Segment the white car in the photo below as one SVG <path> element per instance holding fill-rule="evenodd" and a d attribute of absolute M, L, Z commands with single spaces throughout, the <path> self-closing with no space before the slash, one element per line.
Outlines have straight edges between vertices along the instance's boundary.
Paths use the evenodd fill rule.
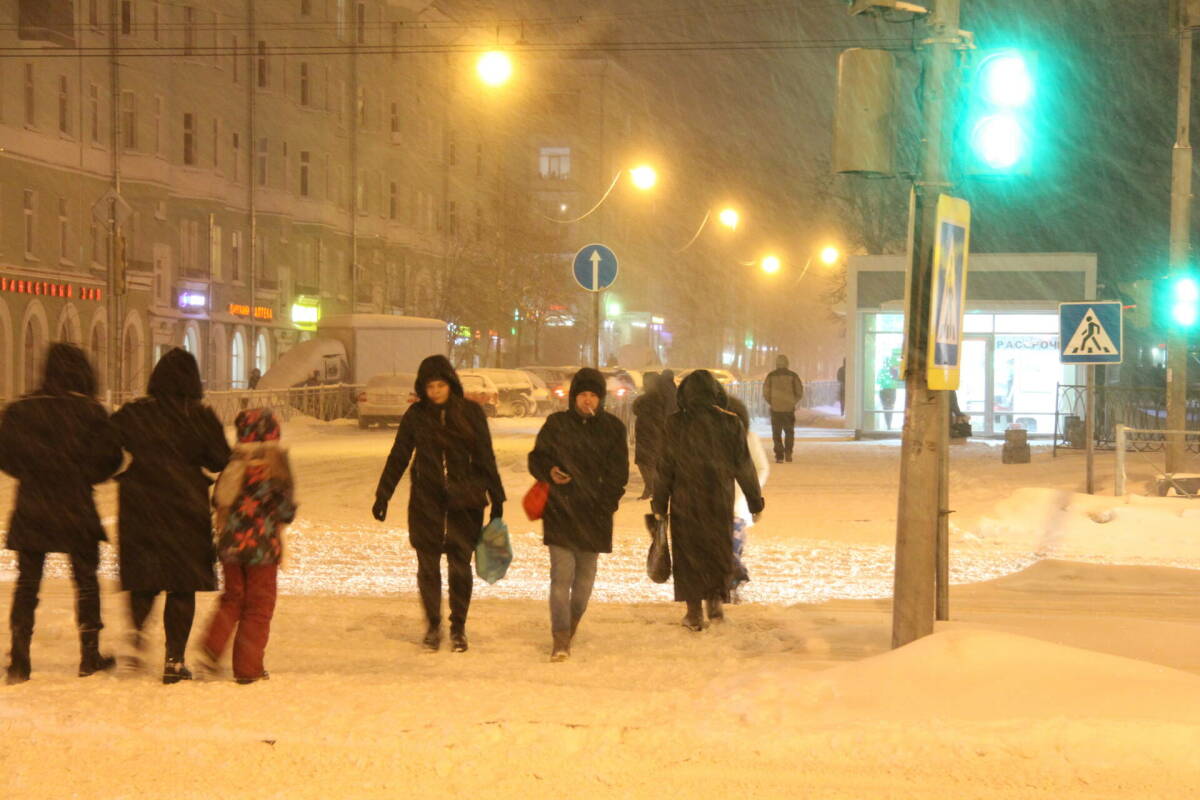
<path fill-rule="evenodd" d="M 374 376 L 368 380 L 363 391 L 359 394 L 357 399 L 359 428 L 365 429 L 374 424 L 398 423 L 410 406 L 416 399 L 414 388 L 417 377 L 412 373 L 383 373 Z"/>
<path fill-rule="evenodd" d="M 535 387 L 529 375 L 518 369 L 483 368 L 478 369 L 460 371 L 460 376 L 473 375 L 487 379 L 494 386 L 498 393 L 498 401 L 495 414 L 502 416 L 524 417 L 536 413 L 540 404 L 535 394 Z M 545 394 L 544 401 L 549 402 L 549 394 L 548 389 Z"/>

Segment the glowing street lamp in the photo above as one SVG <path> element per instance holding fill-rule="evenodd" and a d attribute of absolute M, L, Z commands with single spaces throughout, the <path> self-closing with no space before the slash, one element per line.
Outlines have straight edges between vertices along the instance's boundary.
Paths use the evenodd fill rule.
<path fill-rule="evenodd" d="M 489 51 L 480 56 L 476 65 L 477 74 L 484 83 L 491 86 L 501 86 L 511 78 L 513 71 L 513 65 L 509 56 L 501 51 Z"/>
<path fill-rule="evenodd" d="M 654 168 L 646 164 L 642 164 L 635 167 L 630 170 L 630 176 L 636 188 L 642 191 L 646 191 L 653 188 L 657 182 L 657 174 Z"/>
<path fill-rule="evenodd" d="M 721 224 L 732 230 L 736 230 L 741 217 L 735 208 L 727 207 L 720 211 L 718 218 Z"/>
<path fill-rule="evenodd" d="M 820 260 L 828 266 L 831 266 L 837 262 L 840 258 L 840 251 L 835 246 L 827 246 L 820 252 Z"/>
<path fill-rule="evenodd" d="M 768 274 L 776 274 L 781 268 L 781 262 L 779 258 L 772 254 L 763 258 L 761 262 L 761 269 Z"/>

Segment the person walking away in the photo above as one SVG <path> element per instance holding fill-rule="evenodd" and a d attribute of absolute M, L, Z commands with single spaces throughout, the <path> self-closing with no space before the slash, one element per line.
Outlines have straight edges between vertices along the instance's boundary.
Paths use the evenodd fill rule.
<path fill-rule="evenodd" d="M 791 462 L 793 457 L 795 418 L 795 410 L 803 395 L 803 385 L 799 376 L 788 368 L 788 358 L 781 354 L 776 358 L 776 369 L 770 372 L 764 382 L 762 394 L 770 409 L 775 458 L 776 463 Z"/>
<path fill-rule="evenodd" d="M 839 412 L 843 417 L 845 414 L 845 374 L 846 360 L 844 357 L 836 372 L 836 378 L 838 385 Z"/>
<path fill-rule="evenodd" d="M 748 502 L 740 485 L 735 485 L 734 515 L 732 533 L 732 538 L 734 561 L 734 570 L 730 583 L 730 601 L 735 604 L 740 602 L 739 592 L 741 585 L 750 581 L 748 571 L 744 564 L 743 558 L 749 530 L 755 524 L 754 515 L 750 512 Z M 750 428 L 750 416 L 747 406 L 739 399 L 731 395 L 728 398 L 728 408 L 738 416 L 746 430 L 746 443 L 758 478 L 760 489 L 764 487 L 769 473 L 769 461 L 764 448 L 759 438 Z"/>
<path fill-rule="evenodd" d="M 550 415 L 537 436 L 534 449 L 528 456 L 528 470 L 537 480 L 549 483 L 550 490 L 543 516 L 543 542 L 549 549 L 551 567 L 549 599 L 552 641 L 551 661 L 569 659 L 571 643 L 587 607 L 593 587 L 600 553 L 612 553 L 613 518 L 628 481 L 628 456 L 626 430 L 621 420 L 603 409 L 607 385 L 604 376 L 595 369 L 582 368 L 572 377 L 568 410 Z"/>
<path fill-rule="evenodd" d="M 222 424 L 211 408 L 204 404 L 200 373 L 194 356 L 180 348 L 173 348 L 162 357 L 151 373 L 146 396 L 125 404 L 113 417 L 122 445 L 132 458 L 129 468 L 117 476 L 119 487 L 119 569 L 122 588 L 130 592 L 132 667 L 140 669 L 145 643 L 143 629 L 158 594 L 165 593 L 163 619 L 166 643 L 163 683 L 172 684 L 193 677 L 185 662 L 185 651 L 195 615 L 195 592 L 216 590 L 215 551 L 209 493 L 212 480 L 204 472 L 220 473 L 231 457 Z"/>
<path fill-rule="evenodd" d="M 465 399 L 459 377 L 446 356 L 432 355 L 421 361 L 414 386 L 419 400 L 409 407 L 402 419 L 378 484 L 372 514 L 379 521 L 385 521 L 389 502 L 402 475 L 412 462 L 408 521 L 410 544 L 418 554 L 418 585 L 428 625 L 423 643 L 430 651 L 439 649 L 441 641 L 441 554 L 445 552 L 448 570 L 451 644 L 453 652 L 465 652 L 468 646 L 465 628 L 473 586 L 471 557 L 483 531 L 483 509 L 491 502 L 491 519 L 502 518 L 505 495 L 499 476 L 486 417 L 480 405 Z"/>
<path fill-rule="evenodd" d="M 96 575 L 99 559 L 99 543 L 107 539 L 95 506 L 92 486 L 108 479 L 120 466 L 122 455 L 119 441 L 108 415 L 96 398 L 98 380 L 84 352 L 70 343 L 54 343 L 47 352 L 42 384 L 34 391 L 8 405 L 0 419 L 0 469 L 18 481 L 15 506 L 8 525 L 6 548 L 16 551 L 18 571 L 10 614 L 11 652 L 5 678 L 10 685 L 28 680 L 31 673 L 31 641 L 45 559 L 48 552 L 69 554 L 76 599 L 76 619 L 81 649 L 80 678 L 114 667 L 114 659 L 99 652 L 99 633 L 102 628 L 100 591 Z"/>
<path fill-rule="evenodd" d="M 648 500 L 652 495 L 652 485 L 666 417 L 663 406 L 664 394 L 659 390 L 660 376 L 655 372 L 646 372 L 643 379 L 643 393 L 634 402 L 632 408 L 635 419 L 634 435 L 635 445 L 635 461 L 643 482 L 643 492 L 638 500 Z"/>
<path fill-rule="evenodd" d="M 673 370 L 669 369 L 664 369 L 660 374 L 657 388 L 663 398 L 662 402 L 664 419 L 664 427 L 666 418 L 675 413 L 678 409 L 676 397 L 677 391 L 677 386 Z"/>
<path fill-rule="evenodd" d="M 224 578 L 224 590 L 203 641 L 201 663 L 213 675 L 230 638 L 234 638 L 232 661 L 235 680 L 242 685 L 269 677 L 263 662 L 277 595 L 277 573 L 283 557 L 283 528 L 295 519 L 294 485 L 286 450 L 280 447 L 280 426 L 270 409 L 258 408 L 241 411 L 234 422 L 238 438 L 228 465 L 217 480 L 213 493 L 218 539 L 217 548 Z"/>
<path fill-rule="evenodd" d="M 759 515 L 765 505 L 747 446 L 745 428 L 736 414 L 728 410 L 725 392 L 708 370 L 698 370 L 688 375 L 679 387 L 679 411 L 667 420 L 664 447 L 660 458 L 652 509 L 658 519 L 669 515 L 675 601 L 686 603 L 687 611 L 682 625 L 697 632 L 705 628 L 703 601 L 710 621 L 724 620 L 723 603 L 729 601 L 729 588 L 734 569 L 731 523 L 734 516 L 734 483 L 743 489 L 751 515 Z"/>

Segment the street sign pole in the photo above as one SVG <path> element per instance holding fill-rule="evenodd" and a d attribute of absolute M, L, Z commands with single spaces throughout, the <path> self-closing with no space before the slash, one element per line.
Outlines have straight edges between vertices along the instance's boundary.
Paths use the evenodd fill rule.
<path fill-rule="evenodd" d="M 1089 495 L 1095 493 L 1094 446 L 1096 428 L 1095 411 L 1095 364 L 1118 364 L 1122 362 L 1123 340 L 1122 303 L 1114 301 L 1060 303 L 1059 310 L 1060 321 L 1059 328 L 1060 361 L 1064 364 L 1086 365 L 1084 424 L 1086 470 L 1085 475 L 1085 489 Z"/>
<path fill-rule="evenodd" d="M 1085 438 L 1086 468 L 1086 493 L 1095 494 L 1094 457 L 1095 405 L 1094 366 L 1090 363 L 1087 367 L 1085 413 L 1085 426 L 1086 434 Z"/>
<path fill-rule="evenodd" d="M 1193 45 L 1193 32 L 1185 15 L 1179 21 L 1179 44 L 1176 139 L 1173 150 L 1170 225 L 1169 269 L 1174 276 L 1187 270 L 1190 252 L 1191 192 L 1193 157 L 1190 139 Z M 1168 333 L 1166 386 L 1167 424 L 1168 431 L 1183 431 L 1187 428 L 1188 342 L 1186 334 L 1173 325 Z M 1165 470 L 1169 473 L 1180 472 L 1184 465 L 1185 437 L 1184 433 L 1167 433 Z M 1181 14 L 1185 4 L 1178 3 Z"/>
<path fill-rule="evenodd" d="M 614 252 L 603 244 L 593 243 L 583 247 L 575 254 L 572 264 L 572 272 L 577 283 L 585 290 L 593 294 L 593 310 L 592 363 L 597 369 L 600 365 L 600 343 L 602 323 L 602 293 L 615 282 L 618 272 L 618 261 Z"/>
<path fill-rule="evenodd" d="M 598 369 L 600 366 L 600 332 L 602 323 L 601 316 L 601 310 L 602 306 L 601 299 L 602 291 L 593 291 L 593 317 L 594 321 L 593 340 L 593 366 Z"/>

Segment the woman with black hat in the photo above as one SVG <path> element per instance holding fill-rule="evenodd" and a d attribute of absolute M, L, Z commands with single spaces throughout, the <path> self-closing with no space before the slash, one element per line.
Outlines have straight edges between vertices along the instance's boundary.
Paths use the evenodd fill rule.
<path fill-rule="evenodd" d="M 158 594 L 166 592 L 163 617 L 167 646 L 162 682 L 170 684 L 193 677 L 183 661 L 194 617 L 196 591 L 216 591 L 215 556 L 209 490 L 213 481 L 204 472 L 219 473 L 227 465 L 231 453 L 223 427 L 213 410 L 202 402 L 203 391 L 198 365 L 191 353 L 175 347 L 161 358 L 150 375 L 146 396 L 125 404 L 113 417 L 124 448 L 133 457 L 128 469 L 117 476 L 119 487 L 119 563 L 122 588 L 129 591 L 132 622 L 133 665 L 140 667 L 144 641 L 142 631 Z"/>
<path fill-rule="evenodd" d="M 466 399 L 458 376 L 446 356 L 436 355 L 426 358 L 419 366 L 414 389 L 419 399 L 405 412 L 378 484 L 372 514 L 378 521 L 386 520 L 387 506 L 399 481 L 412 460 L 408 523 L 410 542 L 418 556 L 418 585 L 428 625 L 423 642 L 428 649 L 438 650 L 441 640 L 441 554 L 446 553 L 449 577 L 450 635 L 453 652 L 468 650 L 465 627 L 473 586 L 471 559 L 482 532 L 484 507 L 491 503 L 491 519 L 502 517 L 505 495 L 499 476 L 486 417 L 480 405 Z"/>

